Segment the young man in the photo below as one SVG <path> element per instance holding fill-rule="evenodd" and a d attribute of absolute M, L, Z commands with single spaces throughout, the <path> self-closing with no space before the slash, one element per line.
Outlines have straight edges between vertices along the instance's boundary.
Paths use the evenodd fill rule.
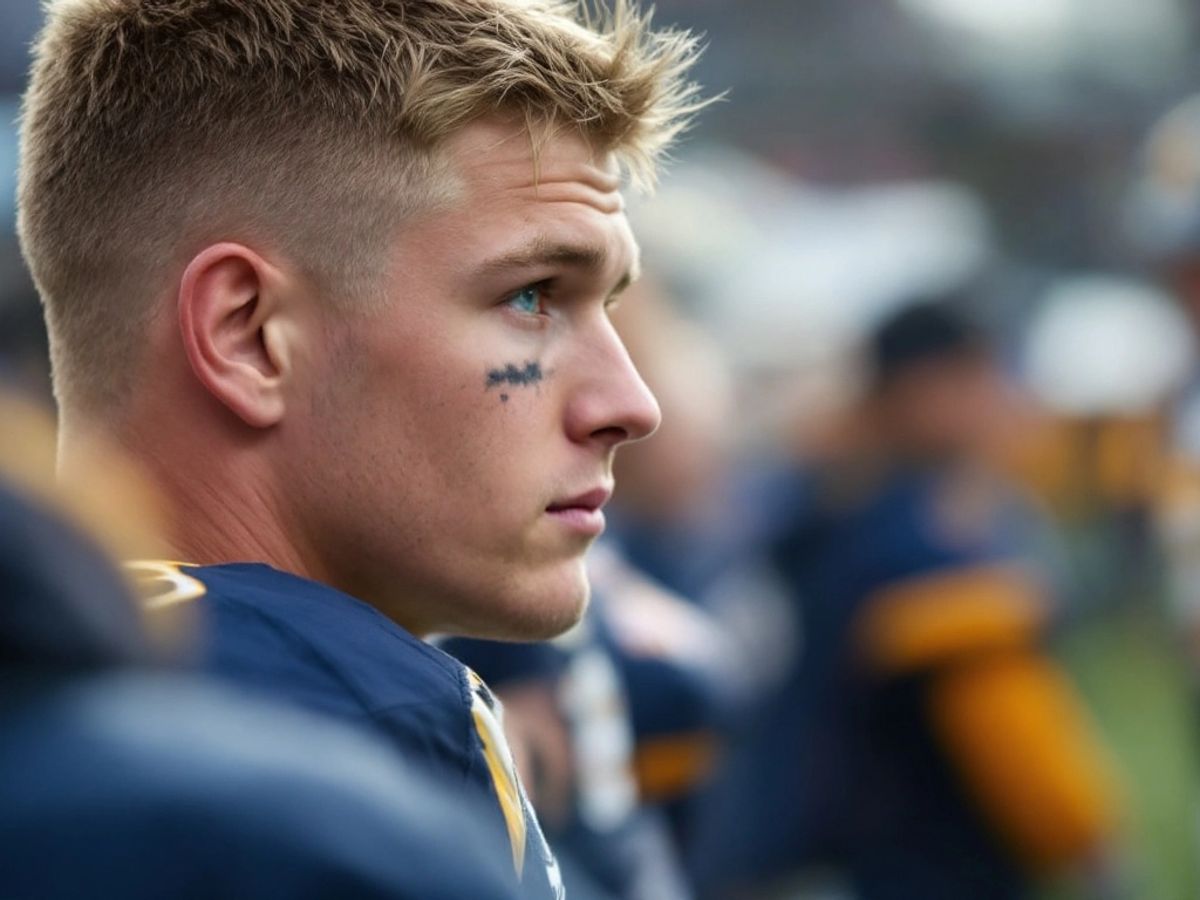
<path fill-rule="evenodd" d="M 588 596 L 582 555 L 603 527 L 614 450 L 655 430 L 659 413 L 608 320 L 608 306 L 637 273 L 637 250 L 621 207 L 622 171 L 648 182 L 657 157 L 697 108 L 696 88 L 684 80 L 696 47 L 688 36 L 655 32 L 622 1 L 602 27 L 580 25 L 571 5 L 550 0 L 66 0 L 50 8 L 26 102 L 20 194 L 22 244 L 45 302 L 61 421 L 60 464 L 67 469 L 94 432 L 116 439 L 145 464 L 174 505 L 173 550 L 189 566 L 144 566 L 164 587 L 159 604 L 194 598 L 207 617 L 207 660 L 226 676 L 372 727 L 461 787 L 489 792 L 523 880 L 561 894 L 555 869 L 514 778 L 489 694 L 464 668 L 418 639 L 433 631 L 517 639 L 548 638 L 578 620 Z"/>

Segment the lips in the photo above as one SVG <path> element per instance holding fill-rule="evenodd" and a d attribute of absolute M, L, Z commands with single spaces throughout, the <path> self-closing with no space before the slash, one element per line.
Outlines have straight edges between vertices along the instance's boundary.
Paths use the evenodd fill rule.
<path fill-rule="evenodd" d="M 571 531 L 591 537 L 598 536 L 605 529 L 605 519 L 602 508 L 611 496 L 612 489 L 608 487 L 598 487 L 572 497 L 551 503 L 546 509 L 547 515 Z"/>
<path fill-rule="evenodd" d="M 606 487 L 598 487 L 568 499 L 554 502 L 547 507 L 548 512 L 560 512 L 572 509 L 582 509 L 590 511 L 599 511 L 611 496 L 612 490 Z"/>

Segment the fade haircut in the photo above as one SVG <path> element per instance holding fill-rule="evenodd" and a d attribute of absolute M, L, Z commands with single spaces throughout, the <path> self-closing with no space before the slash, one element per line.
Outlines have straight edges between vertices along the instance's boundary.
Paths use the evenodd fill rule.
<path fill-rule="evenodd" d="M 625 0 L 603 11 L 566 0 L 50 0 L 23 109 L 19 210 L 20 239 L 46 311 L 58 405 L 95 415 L 115 413 L 128 392 L 157 298 L 172 290 L 169 275 L 209 242 L 232 239 L 287 253 L 335 302 L 360 303 L 382 271 L 386 239 L 404 217 L 431 204 L 444 187 L 437 151 L 445 140 L 473 121 L 500 113 L 524 122 L 535 145 L 561 129 L 578 129 L 599 152 L 611 152 L 638 185 L 651 185 L 658 159 L 703 103 L 687 74 L 698 51 L 693 37 L 677 31 L 657 31 Z"/>

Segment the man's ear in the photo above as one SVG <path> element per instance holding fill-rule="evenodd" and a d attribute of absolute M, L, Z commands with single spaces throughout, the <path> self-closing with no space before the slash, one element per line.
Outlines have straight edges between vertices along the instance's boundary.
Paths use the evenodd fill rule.
<path fill-rule="evenodd" d="M 178 318 L 183 345 L 194 374 L 211 395 L 252 428 L 268 428 L 278 423 L 284 414 L 284 383 L 289 373 L 291 355 L 282 302 L 286 280 L 281 273 L 251 249 L 237 243 L 220 243 L 205 248 L 188 264 L 181 281 L 178 300 Z"/>

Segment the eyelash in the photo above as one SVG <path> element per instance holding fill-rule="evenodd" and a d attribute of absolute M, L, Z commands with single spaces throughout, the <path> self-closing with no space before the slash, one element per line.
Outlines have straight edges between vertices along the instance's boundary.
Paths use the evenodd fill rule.
<path fill-rule="evenodd" d="M 553 300 L 553 278 L 544 280 L 526 285 L 511 293 L 504 300 L 502 305 L 524 318 L 531 320 L 548 317 L 547 304 Z M 516 303 L 520 297 L 529 292 L 535 293 L 537 298 L 537 309 L 533 311 L 519 308 Z M 614 294 L 604 300 L 604 310 L 606 315 L 610 315 L 616 310 L 620 303 L 621 297 Z"/>

